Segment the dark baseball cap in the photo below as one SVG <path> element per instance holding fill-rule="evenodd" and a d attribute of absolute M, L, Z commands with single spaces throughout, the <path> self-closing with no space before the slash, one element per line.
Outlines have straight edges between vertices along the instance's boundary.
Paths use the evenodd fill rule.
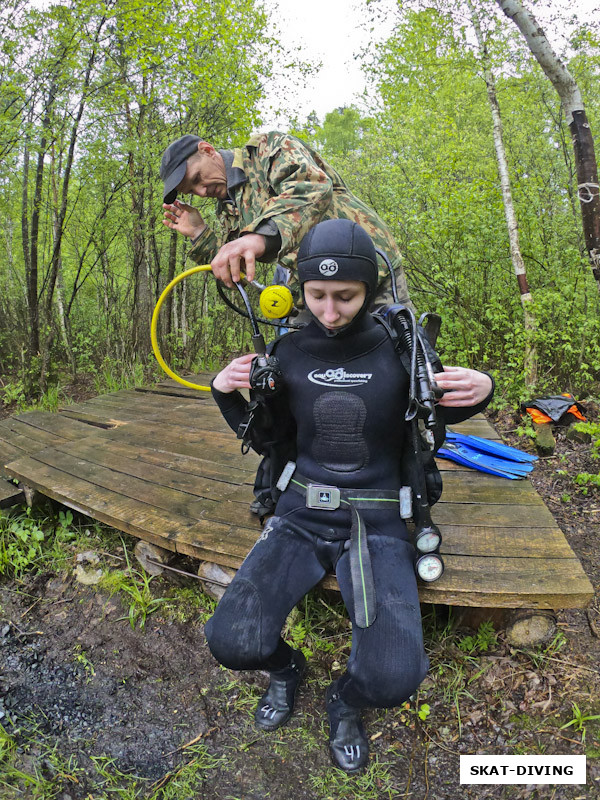
<path fill-rule="evenodd" d="M 186 134 L 170 144 L 164 152 L 162 157 L 160 169 L 160 176 L 164 183 L 163 198 L 165 203 L 172 203 L 177 195 L 177 187 L 185 176 L 187 159 L 193 154 L 198 152 L 198 142 L 205 141 L 196 135 Z"/>

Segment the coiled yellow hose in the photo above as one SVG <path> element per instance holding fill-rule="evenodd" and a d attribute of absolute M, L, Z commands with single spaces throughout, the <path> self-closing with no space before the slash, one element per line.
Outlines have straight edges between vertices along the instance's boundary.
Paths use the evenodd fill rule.
<path fill-rule="evenodd" d="M 188 277 L 199 272 L 212 270 L 210 265 L 196 266 L 176 276 L 165 288 L 161 294 L 157 302 L 152 316 L 151 325 L 151 342 L 154 354 L 160 366 L 167 375 L 180 384 L 189 388 L 202 391 L 210 391 L 210 386 L 206 386 L 190 382 L 179 376 L 166 364 L 161 354 L 157 338 L 157 334 L 158 318 L 163 302 L 178 283 Z"/>

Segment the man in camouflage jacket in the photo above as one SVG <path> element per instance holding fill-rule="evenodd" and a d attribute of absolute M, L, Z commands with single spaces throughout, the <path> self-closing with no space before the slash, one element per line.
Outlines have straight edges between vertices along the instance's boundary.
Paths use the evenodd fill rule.
<path fill-rule="evenodd" d="M 255 260 L 268 263 L 275 262 L 291 270 L 290 288 L 294 289 L 296 252 L 300 242 L 309 229 L 323 219 L 346 218 L 358 222 L 370 235 L 376 246 L 386 253 L 394 268 L 399 301 L 409 303 L 407 285 L 398 248 L 387 226 L 373 210 L 350 192 L 337 172 L 311 148 L 295 137 L 277 132 L 255 134 L 241 149 L 219 150 L 197 136 L 186 135 L 171 144 L 163 155 L 160 174 L 164 182 L 164 224 L 190 238 L 192 245 L 188 256 L 198 264 L 210 263 L 215 275 L 231 287 L 233 279 L 238 280 L 241 268 L 250 280 L 255 276 Z M 218 238 L 205 222 L 197 209 L 176 199 L 178 192 L 216 199 L 221 234 Z M 388 270 L 381 260 L 376 304 L 393 301 Z"/>

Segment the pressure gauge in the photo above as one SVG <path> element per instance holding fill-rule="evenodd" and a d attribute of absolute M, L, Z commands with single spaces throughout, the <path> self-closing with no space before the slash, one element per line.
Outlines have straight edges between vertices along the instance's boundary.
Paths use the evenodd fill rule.
<path fill-rule="evenodd" d="M 415 546 L 419 553 L 426 554 L 439 549 L 442 538 L 440 533 L 436 526 L 432 525 L 431 527 L 424 528 L 417 535 L 415 542 Z"/>
<path fill-rule="evenodd" d="M 419 557 L 416 562 L 415 568 L 419 578 L 426 582 L 433 582 L 439 579 L 442 575 L 444 571 L 444 565 L 441 555 L 434 553 L 429 553 Z"/>

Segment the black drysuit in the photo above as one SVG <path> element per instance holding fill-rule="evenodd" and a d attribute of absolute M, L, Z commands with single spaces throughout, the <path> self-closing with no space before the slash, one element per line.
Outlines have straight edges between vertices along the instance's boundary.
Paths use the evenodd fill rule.
<path fill-rule="evenodd" d="M 383 509 L 361 511 L 374 581 L 376 617 L 367 627 L 357 627 L 349 559 L 351 515 L 347 507 L 330 510 L 307 508 L 306 499 L 292 480 L 277 502 L 276 509 L 205 627 L 210 650 L 220 663 L 232 669 L 282 670 L 289 664 L 291 649 L 279 636 L 288 613 L 328 571 L 335 570 L 342 596 L 353 624 L 352 648 L 346 672 L 337 684 L 343 701 L 354 706 L 393 707 L 405 701 L 417 688 L 428 670 L 428 659 L 424 650 L 418 595 L 414 567 L 414 549 L 396 503 L 383 504 Z M 401 484 L 401 462 L 409 431 L 404 419 L 408 401 L 408 378 L 386 329 L 367 313 L 342 335 L 329 337 L 314 321 L 301 330 L 282 337 L 273 346 L 284 376 L 285 390 L 272 405 L 278 409 L 274 430 L 295 431 L 297 472 L 314 483 L 338 487 L 399 491 Z M 226 393 L 212 392 L 227 422 L 236 430 L 246 411 L 246 402 L 239 392 Z M 437 407 L 444 423 L 454 423 L 466 419 L 486 406 L 491 396 L 477 406 L 453 409 Z"/>

